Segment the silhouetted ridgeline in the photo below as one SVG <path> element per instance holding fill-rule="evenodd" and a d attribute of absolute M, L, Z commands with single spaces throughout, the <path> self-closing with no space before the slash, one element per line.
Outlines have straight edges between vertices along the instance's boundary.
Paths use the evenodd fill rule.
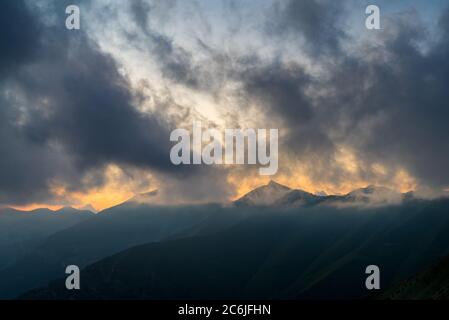
<path fill-rule="evenodd" d="M 216 205 L 168 208 L 124 205 L 96 217 L 73 228 L 49 238 L 41 253 L 51 254 L 54 258 L 46 280 L 61 278 L 49 284 L 34 279 L 36 288 L 21 295 L 22 299 L 215 299 L 223 298 L 298 299 L 331 299 L 365 298 L 369 293 L 365 288 L 365 267 L 373 263 L 381 268 L 381 288 L 387 288 L 392 284 L 409 277 L 449 253 L 449 199 L 429 201 L 408 198 L 395 205 L 371 206 L 342 206 L 314 205 L 285 207 L 272 205 L 258 206 L 241 205 L 225 207 Z M 65 289 L 62 265 L 70 262 L 85 267 L 81 274 L 81 291 L 69 291 Z M 37 278 L 30 266 L 37 265 L 43 273 L 48 265 L 32 255 L 9 270 L 4 270 L 0 275 L 2 280 L 14 277 L 16 270 L 29 266 L 26 272 L 29 278 Z M 33 289 L 27 283 L 21 290 Z M 130 248 L 116 254 L 122 246 Z"/>

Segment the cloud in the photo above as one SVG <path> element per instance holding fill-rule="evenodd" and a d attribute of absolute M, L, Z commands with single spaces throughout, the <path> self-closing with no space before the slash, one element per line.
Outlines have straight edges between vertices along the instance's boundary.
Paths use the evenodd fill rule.
<path fill-rule="evenodd" d="M 329 0 L 306 0 L 298 1 L 292 0 L 275 2 L 273 9 L 273 13 L 269 18 L 267 25 L 268 33 L 275 37 L 286 36 L 289 41 L 298 41 L 299 35 L 305 50 L 315 55 L 328 54 L 334 54 L 340 50 L 341 42 L 347 36 L 342 22 L 346 14 L 346 4 L 341 2 Z"/>
<path fill-rule="evenodd" d="M 418 179 L 421 184 L 439 188 L 449 185 L 449 174 L 446 168 L 449 158 L 449 145 L 444 142 L 449 133 L 447 122 L 449 110 L 446 106 L 448 99 L 449 64 L 446 58 L 448 51 L 448 9 L 444 12 L 439 23 L 440 29 L 437 42 L 433 43 L 426 42 L 426 27 L 413 12 L 399 13 L 385 20 L 384 32 L 366 35 L 366 40 L 356 53 L 344 50 L 342 41 L 350 41 L 357 46 L 356 40 L 338 36 L 346 33 L 338 27 L 332 17 L 337 9 L 320 1 L 309 1 L 301 2 L 291 1 L 284 7 L 288 15 L 296 15 L 292 21 L 280 22 L 285 29 L 303 36 L 308 40 L 300 43 L 311 56 L 314 63 L 319 65 L 326 71 L 312 74 L 305 66 L 295 62 L 281 63 L 275 60 L 269 64 L 243 70 L 242 80 L 250 97 L 271 113 L 272 117 L 280 116 L 284 120 L 289 133 L 284 147 L 297 152 L 294 156 L 308 162 L 316 158 L 326 159 L 325 165 L 312 168 L 311 173 L 317 180 L 329 178 L 329 170 L 334 181 L 350 177 L 344 169 L 336 166 L 335 159 L 339 146 L 352 149 L 360 164 L 358 177 L 368 180 L 376 178 L 376 172 L 370 169 L 372 165 L 379 162 L 389 166 L 392 178 L 395 170 L 405 169 Z M 310 19 L 300 16 L 311 11 Z M 325 28 L 320 23 L 331 24 L 333 28 Z M 315 55 L 317 51 L 333 55 Z M 328 40 L 328 35 L 336 40 Z"/>
<path fill-rule="evenodd" d="M 0 202 L 18 204 L 39 201 L 50 201 L 53 195 L 51 188 L 53 184 L 65 184 L 69 190 L 89 189 L 104 182 L 101 174 L 95 174 L 96 170 L 102 170 L 110 163 L 147 169 L 185 177 L 196 170 L 192 168 L 174 167 L 169 160 L 169 136 L 171 121 L 158 114 L 140 113 L 134 105 L 134 95 L 127 80 L 119 73 L 116 61 L 109 55 L 105 53 L 82 31 L 69 31 L 60 26 L 44 25 L 38 18 L 33 16 L 23 1 L 13 1 L 2 8 L 2 16 L 8 17 L 6 30 L 20 30 L 18 43 L 11 41 L 2 43 L 1 63 L 10 67 L 12 72 L 1 75 L 1 89 L 1 165 Z M 86 174 L 98 177 L 90 180 L 90 185 L 84 185 Z"/>
<path fill-rule="evenodd" d="M 105 184 L 105 169 L 112 163 L 125 171 L 150 172 L 162 186 L 161 191 L 180 200 L 216 200 L 232 194 L 227 178 L 230 171 L 245 175 L 245 170 L 199 166 L 175 167 L 169 161 L 169 131 L 198 115 L 182 103 L 197 94 L 216 105 L 217 113 L 231 116 L 235 128 L 251 123 L 267 128 L 280 125 L 281 174 L 287 175 L 299 170 L 321 185 L 340 185 L 359 182 L 390 184 L 402 177 L 417 179 L 421 185 L 443 189 L 449 185 L 449 144 L 444 142 L 449 133 L 447 109 L 449 77 L 449 9 L 442 12 L 435 37 L 430 37 L 426 23 L 413 11 L 391 13 L 382 19 L 383 31 L 353 33 L 346 29 L 353 12 L 335 1 L 316 0 L 275 2 L 264 15 L 255 15 L 243 5 L 223 7 L 227 11 L 238 10 L 238 19 L 212 19 L 220 12 L 218 6 L 185 8 L 181 3 L 162 4 L 140 0 L 124 3 L 104 2 L 98 6 L 82 0 L 81 5 L 90 18 L 113 13 L 127 16 L 110 34 L 89 29 L 90 20 L 82 18 L 82 30 L 75 32 L 64 29 L 64 7 L 68 2 L 45 1 L 31 10 L 28 2 L 18 0 L 5 2 L 0 13 L 0 27 L 8 32 L 0 41 L 0 203 L 15 204 L 54 200 L 53 185 L 64 185 L 68 191 L 83 192 Z M 138 51 L 153 59 L 143 62 L 160 71 L 160 75 L 146 80 L 145 88 L 136 87 L 126 75 L 128 61 L 120 55 L 120 49 Z M 200 26 L 213 26 L 209 35 L 185 34 L 184 24 L 196 20 L 191 29 Z M 107 51 L 97 37 L 111 36 L 126 47 Z M 152 87 L 158 76 L 170 99 L 164 99 Z M 154 106 L 151 112 L 141 106 L 150 100 Z"/>
<path fill-rule="evenodd" d="M 152 51 L 160 65 L 166 78 L 189 87 L 215 95 L 226 86 L 238 86 L 235 92 L 222 91 L 242 104 L 234 109 L 243 114 L 253 106 L 266 117 L 259 125 L 263 127 L 281 123 L 283 134 L 281 150 L 288 159 L 283 164 L 298 161 L 305 166 L 311 179 L 338 185 L 352 180 L 373 183 L 390 184 L 405 172 L 418 180 L 420 184 L 440 188 L 449 185 L 449 177 L 445 168 L 449 155 L 448 147 L 440 142 L 448 133 L 446 122 L 448 109 L 443 106 L 447 98 L 447 70 L 448 10 L 442 13 L 436 42 L 427 41 L 429 30 L 418 12 L 408 9 L 383 16 L 383 31 L 367 32 L 362 23 L 357 32 L 347 29 L 353 13 L 348 6 L 335 1 L 317 0 L 298 1 L 275 2 L 266 16 L 265 27 L 255 36 L 260 36 L 263 42 L 260 52 L 255 51 L 248 55 L 241 42 L 222 47 L 216 43 L 200 40 L 195 52 L 183 48 L 172 39 L 146 26 L 151 35 Z M 194 63 L 192 58 L 200 55 L 210 59 L 200 65 Z M 236 33 L 231 21 L 229 34 Z M 351 158 L 353 169 L 348 170 L 348 162 Z M 303 59 L 296 57 L 292 46 Z M 219 82 L 220 86 L 206 85 Z M 240 31 L 249 29 L 242 25 Z M 296 169 L 283 167 L 287 171 Z M 248 22 L 241 18 L 240 23 Z"/>
<path fill-rule="evenodd" d="M 66 148 L 68 152 L 74 156 L 79 167 L 86 168 L 110 161 L 115 161 L 119 163 L 150 167 L 162 170 L 168 170 L 170 166 L 167 162 L 168 145 L 161 142 L 161 138 L 169 136 L 169 129 L 163 119 L 159 119 L 150 114 L 141 114 L 133 105 L 133 97 L 126 79 L 121 76 L 117 70 L 117 66 L 112 58 L 104 54 L 82 34 L 69 37 L 57 32 L 46 31 L 47 37 L 52 37 L 57 45 L 48 51 L 49 47 L 38 53 L 40 59 L 29 67 L 21 70 L 16 80 L 29 104 L 44 100 L 42 104 L 35 106 L 32 119 L 23 125 L 30 136 L 36 136 L 45 141 L 55 140 Z"/>
<path fill-rule="evenodd" d="M 0 155 L 0 203 L 14 203 L 33 202 L 42 199 L 48 199 L 49 179 L 59 174 L 66 175 L 70 174 L 65 165 L 67 159 L 45 145 L 40 144 L 29 141 L 20 129 L 12 124 L 17 121 L 17 114 L 10 106 L 12 102 L 3 97 L 0 100 Z"/>
<path fill-rule="evenodd" d="M 163 74 L 164 78 L 181 83 L 189 87 L 198 88 L 200 80 L 197 73 L 200 71 L 194 64 L 191 55 L 181 47 L 174 44 L 173 40 L 169 37 L 153 29 L 149 22 L 152 11 L 157 9 L 161 9 L 160 7 L 156 8 L 154 4 L 143 0 L 134 0 L 129 3 L 129 9 L 132 17 L 138 27 L 135 33 L 128 34 L 128 41 L 136 46 L 141 47 L 151 52 L 155 57 Z M 175 4 L 168 2 L 168 8 L 164 8 L 165 11 L 173 8 Z M 160 14 L 162 10 L 157 10 L 156 14 Z"/>
<path fill-rule="evenodd" d="M 381 113 L 385 120 L 375 126 L 372 131 L 370 136 L 358 146 L 362 150 L 369 156 L 380 158 L 384 157 L 389 160 L 404 164 L 417 178 L 425 184 L 437 187 L 443 187 L 449 185 L 449 173 L 446 169 L 446 164 L 449 160 L 449 145 L 443 141 L 449 134 L 449 128 L 446 120 L 449 116 L 449 110 L 446 105 L 449 95 L 447 88 L 449 84 L 449 64 L 447 60 L 449 37 L 444 25 L 446 21 L 447 9 L 440 22 L 442 27 L 439 41 L 435 44 L 431 44 L 425 53 L 421 51 L 420 44 L 425 44 L 426 36 L 422 31 L 425 27 L 407 23 L 398 25 L 398 32 L 385 42 L 385 50 L 391 57 L 386 65 L 380 62 L 366 66 L 372 70 L 370 77 L 375 80 L 370 89 L 364 92 L 363 106 L 361 114 L 362 119 Z M 362 128 L 354 127 L 354 136 Z"/>
<path fill-rule="evenodd" d="M 3 30 L 2 35 L 0 38 L 0 72 L 4 74 L 4 72 L 10 71 L 18 65 L 32 58 L 33 50 L 37 45 L 37 39 L 42 31 L 37 21 L 28 11 L 23 1 L 8 1 L 2 4 L 2 9 L 0 13 L 0 29 Z M 13 25 L 18 27 L 14 28 L 11 28 Z"/>

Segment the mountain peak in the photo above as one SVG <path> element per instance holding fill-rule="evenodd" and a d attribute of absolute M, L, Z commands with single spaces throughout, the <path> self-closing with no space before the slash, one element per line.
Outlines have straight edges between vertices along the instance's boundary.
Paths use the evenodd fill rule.
<path fill-rule="evenodd" d="M 88 204 L 80 208 L 79 209 L 79 210 L 86 211 L 90 211 L 94 213 L 95 213 L 99 212 L 90 204 Z"/>
<path fill-rule="evenodd" d="M 266 186 L 267 187 L 274 188 L 278 189 L 291 190 L 290 188 L 286 186 L 276 182 L 277 181 L 271 180 L 270 181 Z"/>
<path fill-rule="evenodd" d="M 316 192 L 315 195 L 319 197 L 325 197 L 329 195 L 324 191 L 318 191 L 320 192 Z"/>
<path fill-rule="evenodd" d="M 401 202 L 402 198 L 402 194 L 386 187 L 371 185 L 363 188 L 357 189 L 347 194 L 345 197 L 348 200 L 359 203 L 380 204 L 384 204 L 391 203 L 389 204 L 397 203 Z"/>
<path fill-rule="evenodd" d="M 265 206 L 273 204 L 284 196 L 292 190 L 288 187 L 280 184 L 272 180 L 268 184 L 257 188 L 253 190 L 246 194 L 235 202 L 236 205 L 243 206 Z"/>

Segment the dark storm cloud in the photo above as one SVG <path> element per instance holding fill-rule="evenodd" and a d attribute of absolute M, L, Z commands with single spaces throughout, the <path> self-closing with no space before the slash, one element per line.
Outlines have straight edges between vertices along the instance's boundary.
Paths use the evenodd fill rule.
<path fill-rule="evenodd" d="M 5 97 L 0 97 L 0 203 L 17 203 L 32 202 L 44 199 L 48 199 L 49 178 L 56 176 L 56 175 L 68 177 L 71 173 L 66 159 L 54 150 L 52 150 L 45 145 L 34 143 L 26 138 L 21 130 L 13 124 L 17 121 L 18 115 L 11 106 L 14 102 L 6 99 Z"/>
<path fill-rule="evenodd" d="M 36 20 L 27 10 L 24 1 L 5 1 L 0 12 L 0 104 L 0 204 L 6 201 L 21 202 L 26 196 L 32 201 L 39 197 L 47 195 L 47 179 L 53 170 L 57 170 L 58 158 L 47 152 L 45 147 L 28 142 L 15 124 L 19 118 L 18 110 L 14 105 L 18 103 L 14 98 L 14 94 L 7 92 L 3 85 L 9 76 L 14 73 L 20 65 L 33 59 L 33 50 L 39 46 L 37 39 L 40 34 L 40 26 Z"/>
<path fill-rule="evenodd" d="M 425 35 L 422 31 L 424 26 L 412 26 L 405 24 L 399 25 L 399 32 L 386 43 L 386 50 L 393 56 L 392 61 L 388 66 L 375 62 L 371 66 L 375 83 L 365 94 L 361 116 L 365 118 L 375 114 L 384 113 L 385 120 L 377 126 L 364 144 L 359 146 L 368 156 L 390 159 L 406 165 L 409 170 L 423 182 L 430 185 L 440 187 L 449 186 L 449 172 L 446 167 L 449 160 L 449 144 L 445 141 L 449 135 L 448 121 L 449 117 L 449 90 L 449 71 L 448 50 L 449 38 L 447 20 L 448 9 L 440 19 L 441 37 L 438 43 L 430 47 L 427 53 L 423 53 L 417 44 L 425 42 Z M 360 129 L 355 126 L 353 134 L 357 134 Z"/>
<path fill-rule="evenodd" d="M 439 42 L 429 46 L 425 53 L 420 49 L 420 45 L 425 45 L 425 27 L 415 23 L 406 17 L 397 16 L 395 20 L 391 20 L 386 27 L 393 31 L 385 36 L 383 47 L 367 47 L 367 55 L 376 54 L 377 58 L 365 60 L 361 58 L 349 57 L 340 61 L 331 72 L 330 80 L 323 83 L 323 87 L 329 88 L 332 94 L 319 100 L 320 107 L 326 109 L 325 117 L 319 121 L 334 124 L 329 128 L 339 132 L 339 136 L 333 140 L 347 144 L 356 149 L 361 160 L 367 163 L 379 162 L 388 164 L 391 168 L 402 166 L 418 179 L 421 184 L 434 187 L 446 187 L 449 183 L 449 173 L 447 169 L 449 158 L 449 144 L 444 142 L 449 133 L 447 122 L 449 115 L 448 101 L 449 71 L 447 44 L 449 39 L 443 27 Z M 377 54 L 375 50 L 385 52 Z M 441 23 L 445 20 L 444 14 Z"/>
<path fill-rule="evenodd" d="M 23 1 L 3 1 L 0 13 L 0 73 L 3 73 L 14 68 L 19 64 L 32 58 L 33 52 L 32 50 L 37 46 L 37 39 L 41 31 L 40 26 L 36 20 L 26 9 L 26 7 Z M 14 28 L 11 28 L 13 25 L 18 27 Z"/>
<path fill-rule="evenodd" d="M 314 74 L 297 60 L 287 62 L 277 56 L 271 61 L 255 52 L 253 57 L 238 56 L 238 50 L 222 52 L 209 43 L 198 40 L 198 49 L 208 61 L 199 64 L 195 54 L 182 47 L 168 36 L 151 27 L 150 15 L 154 7 L 146 2 L 136 0 L 126 4 L 140 30 L 140 34 L 127 34 L 130 44 L 148 52 L 155 57 L 164 78 L 190 88 L 215 94 L 226 80 L 242 83 L 241 99 L 259 107 L 268 118 L 281 118 L 286 127 L 280 149 L 289 151 L 299 160 L 310 164 L 310 175 L 315 180 L 337 183 L 346 179 L 345 173 L 334 160 L 340 145 L 346 145 L 354 149 L 362 164 L 360 177 L 369 180 L 376 175 L 370 171 L 370 163 L 381 162 L 392 168 L 404 167 L 423 184 L 438 187 L 449 186 L 449 145 L 446 141 L 449 134 L 449 89 L 449 9 L 443 13 L 439 22 L 438 39 L 432 43 L 426 41 L 425 25 L 419 25 L 418 19 L 403 19 L 399 15 L 385 21 L 384 30 L 363 35 L 366 39 L 375 38 L 376 45 L 361 48 L 367 52 L 352 54 L 345 49 L 344 42 L 352 40 L 342 25 L 347 13 L 338 1 L 290 1 L 278 4 L 267 18 L 267 46 L 272 39 L 280 52 L 292 42 L 317 65 L 324 69 L 324 74 Z M 169 160 L 169 132 L 174 121 L 158 114 L 143 114 L 135 109 L 136 93 L 131 92 L 127 81 L 118 71 L 118 66 L 112 57 L 102 52 L 83 31 L 67 31 L 64 27 L 66 1 L 52 2 L 51 10 L 58 12 L 57 26 L 46 26 L 38 18 L 38 14 L 27 9 L 24 0 L 4 2 L 0 15 L 0 204 L 42 202 L 51 198 L 50 187 L 53 181 L 64 182 L 73 191 L 104 183 L 101 168 L 110 163 L 137 168 L 154 169 L 162 182 L 167 177 L 167 188 L 184 197 L 220 199 L 229 189 L 225 181 L 226 171 L 200 167 L 173 167 Z M 94 175 L 87 186 L 82 179 L 87 173 Z"/>
<path fill-rule="evenodd" d="M 340 2 L 323 0 L 277 2 L 267 16 L 266 28 L 267 34 L 279 48 L 288 43 L 293 43 L 315 63 L 325 70 L 324 75 L 314 75 L 298 62 L 284 62 L 276 58 L 271 62 L 258 58 L 257 53 L 252 57 L 233 56 L 229 57 L 205 44 L 201 47 L 202 51 L 210 56 L 210 63 L 202 66 L 193 65 L 190 53 L 175 45 L 171 39 L 148 28 L 148 15 L 142 15 L 143 7 L 133 6 L 136 19 L 151 40 L 153 53 L 157 58 L 165 77 L 197 89 L 213 91 L 207 84 L 212 83 L 223 75 L 242 82 L 244 98 L 254 102 L 269 114 L 284 120 L 288 134 L 282 142 L 281 150 L 291 150 L 300 161 L 323 164 L 311 167 L 310 176 L 321 181 L 325 180 L 336 183 L 347 180 L 347 174 L 335 160 L 341 145 L 352 147 L 361 165 L 359 174 L 361 179 L 369 180 L 376 177 L 376 173 L 372 172 L 371 165 L 379 162 L 388 165 L 391 174 L 400 167 L 406 169 L 423 184 L 438 187 L 449 185 L 449 171 L 444 168 L 449 159 L 449 144 L 442 142 L 449 133 L 447 128 L 448 110 L 446 106 L 448 81 L 448 64 L 447 60 L 449 32 L 449 10 L 441 15 L 439 38 L 436 43 L 426 42 L 426 28 L 417 17 L 397 13 L 384 20 L 384 30 L 363 35 L 375 43 L 381 39 L 381 43 L 363 48 L 367 52 L 356 55 L 347 51 L 344 44 L 354 42 L 347 30 L 348 7 Z M 213 70 L 217 73 L 210 80 L 208 70 Z M 360 6 L 360 14 L 364 15 L 364 7 Z M 423 45 L 428 47 L 424 54 Z M 362 23 L 358 28 L 365 28 Z"/>
<path fill-rule="evenodd" d="M 130 8 L 136 23 L 142 30 L 146 30 L 148 26 L 148 15 L 151 9 L 151 7 L 148 2 L 147 2 L 143 0 L 131 0 L 130 3 Z"/>
<path fill-rule="evenodd" d="M 367 44 L 365 53 L 353 55 L 341 49 L 337 42 L 329 42 L 328 35 L 340 41 L 344 31 L 320 26 L 322 20 L 334 13 L 334 6 L 324 6 L 322 1 L 292 1 L 286 6 L 288 15 L 296 15 L 297 19 L 280 22 L 284 27 L 306 37 L 309 41 L 301 43 L 305 52 L 309 52 L 314 62 L 322 65 L 326 71 L 325 76 L 309 76 L 298 63 L 281 64 L 275 62 L 257 67 L 244 65 L 241 77 L 250 98 L 255 100 L 273 115 L 284 119 L 289 131 L 284 147 L 295 151 L 297 158 L 306 160 L 325 159 L 325 167 L 317 165 L 310 174 L 317 179 L 329 178 L 330 171 L 334 182 L 345 175 L 333 162 L 337 144 L 353 147 L 363 165 L 360 174 L 363 179 L 373 178 L 368 165 L 377 162 L 384 163 L 395 169 L 401 167 L 406 169 L 424 185 L 436 187 L 449 186 L 449 172 L 446 167 L 449 162 L 449 144 L 445 141 L 449 135 L 448 121 L 449 117 L 449 63 L 448 59 L 449 29 L 448 9 L 441 15 L 439 39 L 436 43 L 426 42 L 426 27 L 416 17 L 398 14 L 385 21 L 384 31 L 371 34 L 376 45 Z M 379 33 L 383 40 L 380 46 L 375 38 Z M 333 55 L 315 55 L 316 52 L 331 52 Z M 311 12 L 311 17 L 302 16 L 306 12 Z M 336 26 L 330 17 L 331 25 Z M 301 6 L 297 11 L 294 6 Z"/>
<path fill-rule="evenodd" d="M 109 57 L 101 52 L 82 34 L 68 37 L 56 32 L 51 42 L 57 44 L 52 48 L 45 46 L 45 52 L 38 52 L 39 62 L 21 71 L 16 78 L 28 100 L 32 102 L 47 99 L 45 103 L 38 106 L 33 111 L 33 117 L 27 127 L 30 137 L 37 136 L 45 141 L 56 139 L 64 145 L 76 158 L 81 167 L 95 166 L 108 161 L 152 167 L 163 170 L 171 168 L 167 156 L 169 150 L 166 143 L 161 143 L 161 138 L 169 136 L 169 131 L 161 119 L 139 113 L 132 105 L 132 96 L 128 88 L 128 83 L 119 75 L 115 62 Z M 46 36 L 50 37 L 51 32 L 47 31 Z"/>
<path fill-rule="evenodd" d="M 163 6 L 158 3 L 151 2 L 143 0 L 133 0 L 129 2 L 129 10 L 133 21 L 138 27 L 137 32 L 125 34 L 130 45 L 133 45 L 141 51 L 150 53 L 155 59 L 164 79 L 170 80 L 174 83 L 180 84 L 192 89 L 209 93 L 218 92 L 223 82 L 224 73 L 227 66 L 225 64 L 230 62 L 222 52 L 218 52 L 212 48 L 207 47 L 200 39 L 196 39 L 198 51 L 192 52 L 175 42 L 173 38 L 162 33 L 151 26 L 150 20 L 162 16 L 169 16 L 169 11 L 176 7 L 176 1 L 169 1 Z M 200 51 L 208 57 L 203 61 L 196 61 L 194 55 Z M 206 20 L 199 8 L 195 5 L 195 9 L 198 16 L 202 19 Z M 208 26 L 207 32 L 211 32 L 207 21 L 203 23 Z"/>
<path fill-rule="evenodd" d="M 31 14 L 23 1 L 9 1 L 2 5 L 1 16 L 2 30 L 7 30 L 8 38 L 1 40 L 0 65 L 9 67 L 10 72 L 1 74 L 0 148 L 1 152 L 0 177 L 0 203 L 29 203 L 37 201 L 47 201 L 51 197 L 49 190 L 52 182 L 56 181 L 68 184 L 69 190 L 83 188 L 82 179 L 86 173 L 102 168 L 109 163 L 153 169 L 163 172 L 185 174 L 185 169 L 178 170 L 171 165 L 169 158 L 169 121 L 156 116 L 140 113 L 133 105 L 133 97 L 126 80 L 119 73 L 115 61 L 103 52 L 81 31 L 67 31 L 64 26 L 45 26 Z M 102 183 L 101 175 L 93 183 Z M 9 41 L 9 31 L 16 41 Z"/>
<path fill-rule="evenodd" d="M 182 48 L 174 46 L 172 40 L 165 36 L 153 32 L 150 36 L 152 40 L 153 48 L 153 52 L 162 64 L 161 67 L 164 77 L 183 84 L 193 88 L 199 88 L 200 82 L 198 75 L 200 69 L 196 68 L 192 61 L 192 58 L 189 53 Z"/>
<path fill-rule="evenodd" d="M 199 79 L 198 74 L 200 70 L 194 66 L 191 54 L 181 47 L 174 44 L 172 39 L 167 36 L 160 33 L 150 27 L 149 22 L 150 16 L 153 10 L 151 5 L 147 1 L 141 0 L 132 0 L 129 4 L 130 11 L 135 22 L 144 36 L 143 38 L 135 34 L 128 35 L 128 40 L 138 46 L 144 45 L 155 57 L 163 74 L 164 78 L 181 83 L 190 87 L 195 88 L 199 88 Z"/>
<path fill-rule="evenodd" d="M 295 159 L 305 163 L 312 162 L 316 165 L 306 172 L 317 181 L 328 180 L 338 183 L 344 176 L 336 166 L 334 160 L 336 149 L 336 143 L 330 135 L 328 130 L 333 124 L 324 105 L 318 103 L 317 99 L 313 98 L 307 91 L 311 88 L 322 85 L 315 80 L 299 65 L 295 64 L 283 65 L 278 62 L 261 67 L 259 62 L 253 62 L 249 68 L 247 63 L 243 69 L 241 78 L 244 84 L 245 91 L 251 101 L 255 101 L 258 106 L 264 109 L 264 113 L 281 119 L 283 124 L 280 129 L 284 136 L 279 149 L 294 154 Z"/>
<path fill-rule="evenodd" d="M 304 48 L 314 54 L 332 54 L 340 49 L 340 41 L 347 36 L 342 26 L 341 21 L 345 15 L 344 14 L 346 4 L 341 1 L 323 0 L 292 0 L 290 1 L 281 1 L 276 3 L 273 9 L 273 14 L 267 26 L 270 33 L 275 37 L 287 35 L 292 35 L 292 38 L 296 38 L 301 35 L 306 45 Z"/>
<path fill-rule="evenodd" d="M 308 157 L 313 153 L 324 155 L 325 151 L 333 150 L 333 143 L 324 132 L 322 127 L 327 125 L 320 122 L 319 111 L 313 99 L 307 94 L 307 90 L 314 85 L 314 80 L 298 65 L 293 65 L 285 66 L 277 62 L 261 68 L 253 66 L 261 64 L 258 62 L 252 62 L 253 67 L 245 69 L 242 76 L 246 91 L 252 99 L 256 100 L 258 104 L 266 108 L 268 112 L 278 115 L 283 119 L 290 132 L 284 146 L 300 154 L 307 154 Z"/>

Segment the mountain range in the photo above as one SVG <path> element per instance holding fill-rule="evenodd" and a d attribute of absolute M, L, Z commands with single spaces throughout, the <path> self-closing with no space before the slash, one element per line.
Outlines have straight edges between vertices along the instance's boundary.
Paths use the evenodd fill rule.
<path fill-rule="evenodd" d="M 415 198 L 409 194 L 400 194 L 386 188 L 370 186 L 344 195 L 317 195 L 271 182 L 250 192 L 230 205 L 209 204 L 186 206 L 160 206 L 150 204 L 155 193 L 140 195 L 120 205 L 95 214 L 88 213 L 88 218 L 47 235 L 42 234 L 36 244 L 28 248 L 0 270 L 0 298 L 45 299 L 253 299 L 361 299 L 371 294 L 364 286 L 366 265 L 375 264 L 381 268 L 382 288 L 386 289 L 410 277 L 449 254 L 449 199 L 424 200 Z M 81 291 L 67 291 L 64 284 L 65 265 L 74 264 L 82 268 Z"/>
<path fill-rule="evenodd" d="M 258 188 L 250 192 L 233 203 L 237 206 L 255 206 L 292 207 L 301 207 L 318 205 L 331 206 L 379 206 L 391 204 L 399 204 L 405 199 L 410 198 L 411 193 L 401 194 L 385 187 L 371 186 L 363 188 L 357 189 L 345 195 L 340 195 L 314 194 L 298 189 L 291 189 L 274 181 L 270 181 L 267 185 Z"/>
<path fill-rule="evenodd" d="M 31 211 L 22 211 L 9 208 L 0 209 L 0 270 L 14 263 L 16 259 L 26 252 L 38 246 L 43 240 L 56 232 L 66 229 L 90 218 L 94 216 L 91 211 L 82 210 L 78 210 L 71 208 L 64 208 L 57 211 L 53 211 L 48 209 L 39 209 Z"/>

